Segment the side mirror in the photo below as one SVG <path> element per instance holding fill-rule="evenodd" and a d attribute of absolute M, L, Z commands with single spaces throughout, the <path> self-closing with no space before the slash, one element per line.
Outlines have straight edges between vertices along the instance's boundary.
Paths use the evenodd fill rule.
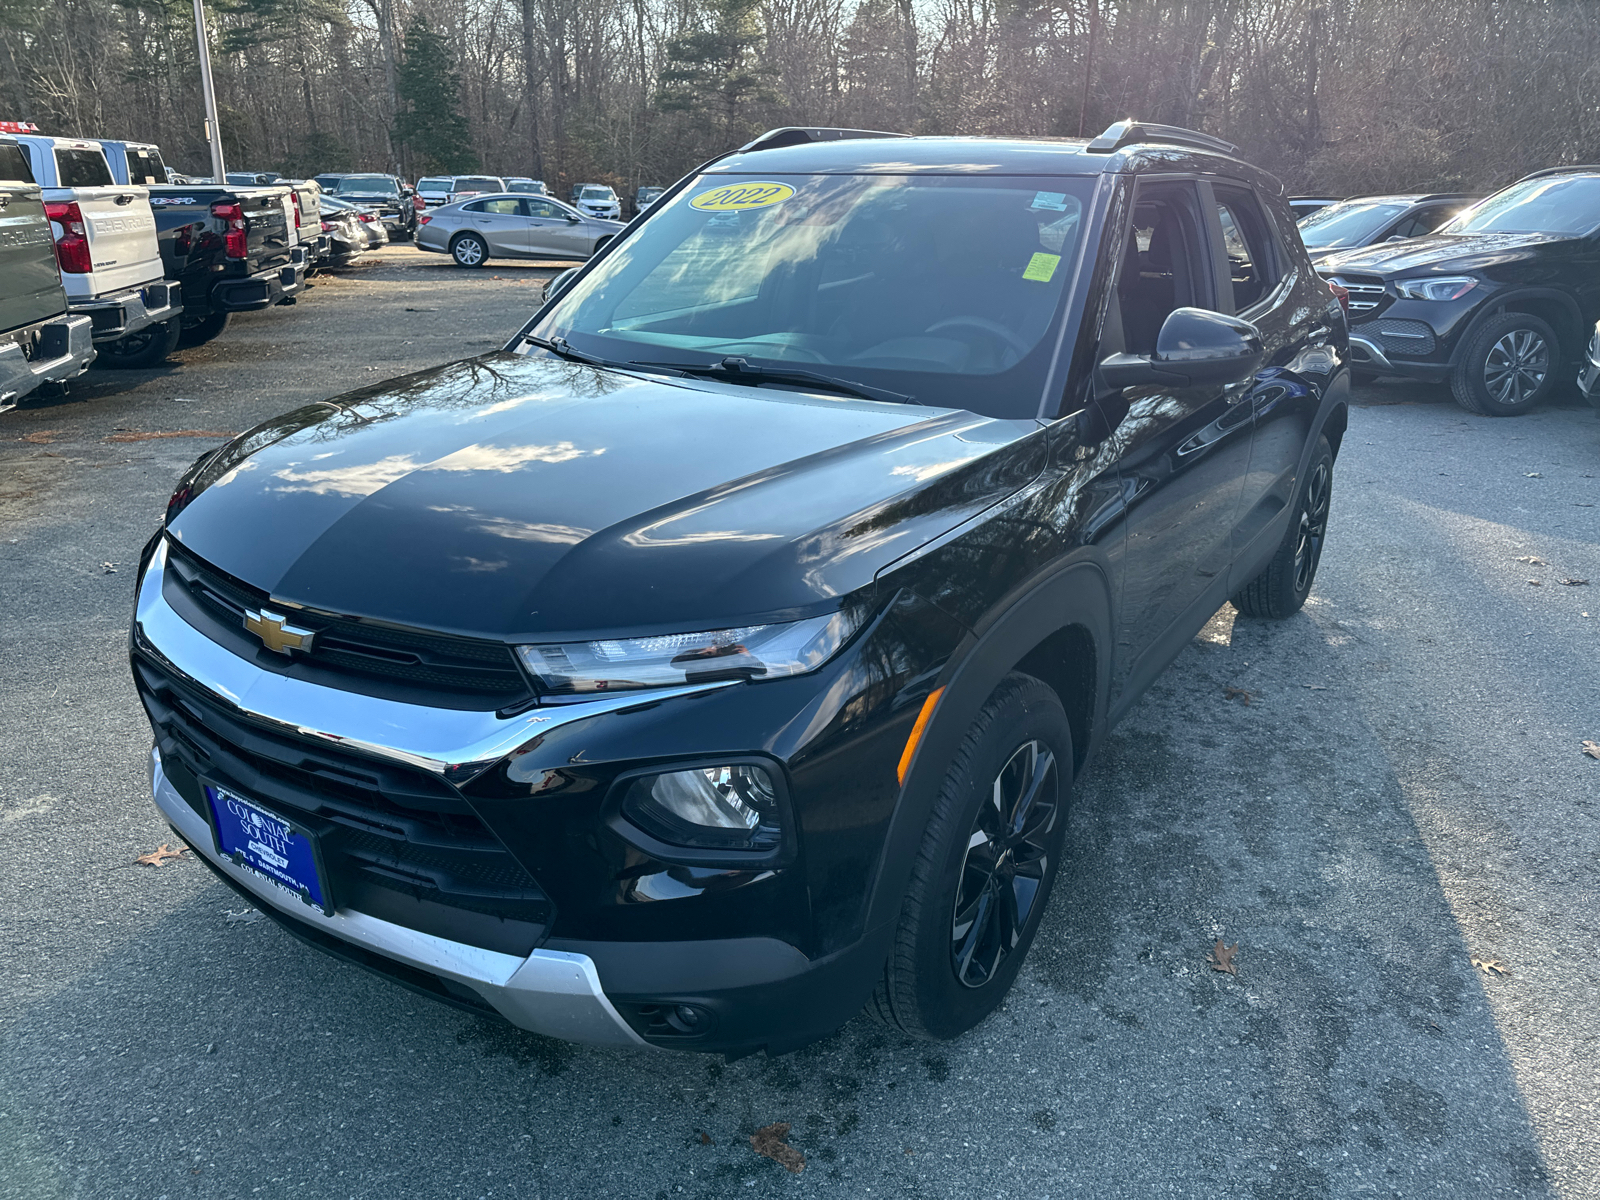
<path fill-rule="evenodd" d="M 1407 240 L 1404 236 L 1396 234 L 1386 239 L 1386 243 L 1398 242 Z"/>
<path fill-rule="evenodd" d="M 1187 387 L 1224 385 L 1241 381 L 1253 375 L 1265 357 L 1260 332 L 1249 321 L 1206 310 L 1186 307 L 1175 310 L 1167 316 L 1158 335 L 1156 353 L 1148 357 L 1122 353 L 1109 356 L 1098 365 L 1100 376 L 1109 388 L 1144 386 Z"/>
<path fill-rule="evenodd" d="M 580 223 L 581 218 L 571 213 L 565 213 L 566 219 L 569 224 L 575 224 Z"/>
<path fill-rule="evenodd" d="M 543 289 L 541 299 L 543 303 L 547 303 L 560 295 L 572 282 L 579 268 L 572 267 L 554 276 L 547 281 Z"/>

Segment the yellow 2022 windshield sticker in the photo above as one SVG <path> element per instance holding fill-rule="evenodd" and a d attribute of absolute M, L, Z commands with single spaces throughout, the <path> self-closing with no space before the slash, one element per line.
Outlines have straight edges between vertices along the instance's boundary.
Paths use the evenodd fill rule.
<path fill-rule="evenodd" d="M 782 203 L 794 195 L 794 188 L 784 184 L 773 182 L 751 182 L 718 187 L 701 194 L 690 201 L 690 207 L 703 211 L 720 212 L 738 211 L 762 208 Z"/>

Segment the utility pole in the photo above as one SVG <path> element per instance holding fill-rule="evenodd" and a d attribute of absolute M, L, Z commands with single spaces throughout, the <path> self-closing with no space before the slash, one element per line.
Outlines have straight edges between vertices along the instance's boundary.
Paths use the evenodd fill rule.
<path fill-rule="evenodd" d="M 194 9 L 203 97 L 206 116 L 206 135 L 209 146 L 214 181 L 219 184 L 226 183 L 225 166 L 210 63 L 208 37 L 203 8 L 203 0 L 194 0 Z"/>

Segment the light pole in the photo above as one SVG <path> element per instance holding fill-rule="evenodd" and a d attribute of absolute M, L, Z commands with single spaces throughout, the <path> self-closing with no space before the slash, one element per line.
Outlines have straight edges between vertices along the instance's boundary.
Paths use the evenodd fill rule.
<path fill-rule="evenodd" d="M 203 0 L 194 0 L 194 9 L 202 87 L 206 116 L 206 130 L 210 153 L 214 181 L 220 185 L 226 182 L 220 126 L 218 121 L 209 53 L 208 37 L 203 9 Z"/>

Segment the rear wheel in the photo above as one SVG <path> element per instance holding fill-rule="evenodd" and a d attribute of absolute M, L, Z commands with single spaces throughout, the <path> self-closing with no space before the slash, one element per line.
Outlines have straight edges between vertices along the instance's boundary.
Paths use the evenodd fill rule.
<path fill-rule="evenodd" d="M 1264 569 L 1231 599 L 1235 608 L 1246 615 L 1284 619 L 1301 610 L 1314 581 L 1325 539 L 1331 502 L 1333 454 L 1325 436 L 1320 436 L 1298 491 L 1291 521 L 1277 551 Z"/>
<path fill-rule="evenodd" d="M 611 236 L 600 238 L 595 244 L 591 256 L 598 255 L 611 239 Z"/>
<path fill-rule="evenodd" d="M 1525 414 L 1545 399 L 1553 388 L 1561 359 L 1556 334 L 1546 322 L 1532 314 L 1508 312 L 1489 319 L 1471 338 L 1451 379 L 1453 396 L 1462 407 L 1484 416 L 1511 416 Z"/>
<path fill-rule="evenodd" d="M 149 369 L 160 365 L 177 346 L 181 333 L 181 318 L 176 317 L 166 322 L 148 325 L 143 329 L 115 341 L 98 345 L 95 365 L 113 369 Z"/>
<path fill-rule="evenodd" d="M 1042 918 L 1058 866 L 1065 831 L 1073 761 L 1071 731 L 1056 692 L 1032 676 L 1013 672 L 1002 681 L 962 740 L 934 804 L 906 894 L 895 941 L 869 1010 L 880 1020 L 912 1036 L 938 1041 L 953 1038 L 977 1025 L 1001 1003 L 1015 979 Z"/>
<path fill-rule="evenodd" d="M 488 259 L 487 246 L 477 234 L 465 233 L 457 236 L 451 243 L 450 252 L 457 265 L 468 268 L 481 268 Z"/>
<path fill-rule="evenodd" d="M 231 314 L 226 311 L 214 311 L 206 316 L 189 321 L 186 317 L 183 321 L 179 342 L 180 347 L 193 347 L 206 343 L 220 335 L 227 327 Z"/>

